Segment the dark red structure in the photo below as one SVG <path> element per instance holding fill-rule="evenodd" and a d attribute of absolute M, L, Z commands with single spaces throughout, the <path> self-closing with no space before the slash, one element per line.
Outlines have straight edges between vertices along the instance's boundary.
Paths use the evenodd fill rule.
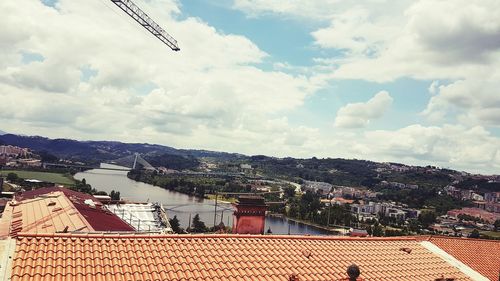
<path fill-rule="evenodd" d="M 95 231 L 135 231 L 134 228 L 107 209 L 102 207 L 102 203 L 92 196 L 92 195 L 74 191 L 68 188 L 58 187 L 47 187 L 24 192 L 16 194 L 15 198 L 19 201 L 27 199 L 31 199 L 46 194 L 53 192 L 63 192 L 76 208 L 81 215 L 85 218 Z M 93 202 L 95 206 L 92 206 L 86 203 L 86 199 Z"/>
<path fill-rule="evenodd" d="M 259 196 L 241 196 L 237 203 L 233 204 L 235 210 L 233 214 L 233 233 L 242 234 L 264 234 L 265 224 L 265 213 L 267 209 L 267 206 L 264 201 L 264 198 Z"/>

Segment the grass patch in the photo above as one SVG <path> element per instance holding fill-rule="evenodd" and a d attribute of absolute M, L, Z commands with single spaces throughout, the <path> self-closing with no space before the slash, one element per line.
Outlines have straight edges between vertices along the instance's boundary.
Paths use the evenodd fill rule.
<path fill-rule="evenodd" d="M 496 231 L 480 231 L 480 233 L 491 237 L 500 238 L 500 232 Z"/>
<path fill-rule="evenodd" d="M 34 171 L 12 170 L 1 170 L 0 175 L 6 177 L 9 173 L 13 173 L 17 174 L 19 178 L 26 179 L 34 179 L 42 181 L 51 182 L 58 184 L 67 185 L 73 185 L 75 182 L 73 178 L 69 175 L 62 174 L 56 173 L 44 172 Z"/>
<path fill-rule="evenodd" d="M 232 197 L 227 197 L 220 195 L 218 195 L 217 198 L 218 201 L 224 201 L 232 203 L 235 203 L 237 199 Z M 209 194 L 205 195 L 205 198 L 213 200 L 215 200 L 215 194 Z"/>
<path fill-rule="evenodd" d="M 15 189 L 8 183 L 4 182 L 3 185 L 3 191 L 8 192 L 12 191 Z"/>

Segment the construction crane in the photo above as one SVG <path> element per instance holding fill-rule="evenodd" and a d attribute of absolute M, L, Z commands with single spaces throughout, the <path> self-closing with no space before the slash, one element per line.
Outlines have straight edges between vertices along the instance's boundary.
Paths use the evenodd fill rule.
<path fill-rule="evenodd" d="M 134 3 L 130 0 L 110 0 L 112 2 L 146 29 L 161 41 L 174 51 L 179 51 L 180 49 L 176 40 L 171 36 L 153 20 L 143 11 Z"/>

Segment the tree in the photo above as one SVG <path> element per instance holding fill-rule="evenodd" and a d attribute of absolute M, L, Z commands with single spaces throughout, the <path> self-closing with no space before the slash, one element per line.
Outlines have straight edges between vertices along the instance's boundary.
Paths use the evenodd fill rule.
<path fill-rule="evenodd" d="M 54 163 L 58 161 L 60 159 L 57 156 L 53 155 L 46 151 L 41 151 L 37 153 L 40 157 L 42 162 Z"/>
<path fill-rule="evenodd" d="M 206 232 L 207 228 L 204 222 L 200 220 L 199 214 L 197 214 L 193 217 L 192 222 L 192 229 L 191 227 L 190 231 L 196 233 L 201 233 Z"/>
<path fill-rule="evenodd" d="M 183 233 L 183 231 L 180 227 L 180 223 L 176 215 L 171 219 L 169 219 L 169 222 L 172 229 L 175 233 Z"/>
<path fill-rule="evenodd" d="M 384 232 L 382 226 L 377 222 L 376 222 L 373 227 L 372 231 L 372 235 L 378 237 L 384 236 Z"/>
<path fill-rule="evenodd" d="M 297 218 L 299 214 L 299 208 L 297 203 L 295 202 L 291 202 L 293 203 L 289 204 L 288 212 L 288 216 L 293 218 Z"/>
<path fill-rule="evenodd" d="M 495 232 L 496 230 L 497 232 L 500 228 L 500 219 L 497 219 L 494 223 Z"/>
<path fill-rule="evenodd" d="M 373 233 L 371 224 L 370 226 L 369 224 L 366 228 L 367 234 L 371 236 Z"/>
<path fill-rule="evenodd" d="M 111 200 L 114 200 L 119 201 L 120 199 L 120 193 L 121 192 L 117 191 L 112 190 L 110 193 Z"/>
<path fill-rule="evenodd" d="M 436 213 L 432 211 L 423 211 L 418 217 L 418 221 L 422 224 L 423 228 L 427 228 L 436 221 Z"/>
<path fill-rule="evenodd" d="M 420 231 L 420 224 L 418 220 L 416 219 L 411 219 L 407 222 L 409 222 L 409 226 L 408 226 L 410 231 L 419 233 Z"/>
<path fill-rule="evenodd" d="M 293 198 L 295 196 L 296 192 L 295 187 L 293 186 L 288 186 L 290 187 L 285 187 L 283 190 L 285 198 Z"/>
<path fill-rule="evenodd" d="M 8 181 L 10 182 L 14 182 L 18 180 L 19 178 L 17 174 L 15 173 L 8 173 L 7 178 Z"/>
<path fill-rule="evenodd" d="M 476 229 L 475 229 L 469 234 L 469 238 L 480 238 L 480 234 L 478 230 Z"/>

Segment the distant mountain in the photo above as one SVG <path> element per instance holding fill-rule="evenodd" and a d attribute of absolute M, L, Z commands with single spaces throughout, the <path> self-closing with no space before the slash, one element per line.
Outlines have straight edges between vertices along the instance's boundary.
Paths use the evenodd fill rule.
<path fill-rule="evenodd" d="M 209 157 L 225 159 L 231 159 L 240 157 L 243 155 L 230 153 L 199 150 L 194 150 L 178 149 L 167 146 L 143 143 L 125 143 L 114 141 L 80 141 L 69 139 L 50 139 L 45 137 L 35 136 L 23 136 L 11 134 L 0 135 L 0 143 L 29 148 L 36 152 L 50 153 L 60 158 L 94 164 L 107 161 L 111 161 L 138 153 L 145 159 L 152 162 L 157 166 L 165 166 L 168 168 L 174 168 L 178 167 L 187 168 L 191 168 L 199 163 L 196 159 L 202 157 Z M 173 162 L 178 163 L 173 167 L 168 167 L 168 165 Z M 185 163 L 181 163 L 183 158 Z"/>
<path fill-rule="evenodd" d="M 7 134 L 7 133 L 1 130 L 0 131 L 0 135 L 4 135 Z"/>

